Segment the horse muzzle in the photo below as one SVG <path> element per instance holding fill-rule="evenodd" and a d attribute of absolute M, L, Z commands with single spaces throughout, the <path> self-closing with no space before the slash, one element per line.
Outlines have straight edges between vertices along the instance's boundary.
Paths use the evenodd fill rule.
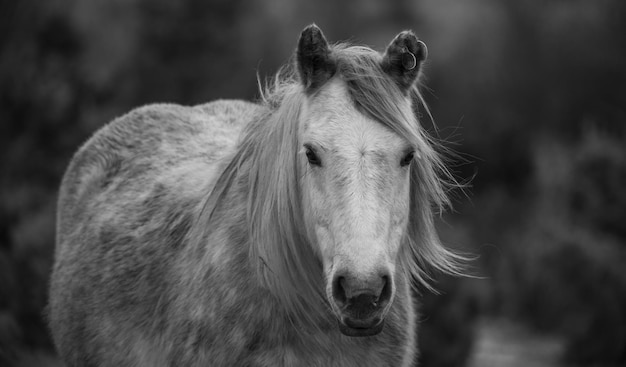
<path fill-rule="evenodd" d="M 356 320 L 345 317 L 343 320 L 338 321 L 338 325 L 340 330 L 342 334 L 352 337 L 356 337 L 373 336 L 379 334 L 383 330 L 384 324 L 384 320 L 377 317 L 373 318 L 369 320 Z"/>
<path fill-rule="evenodd" d="M 335 276 L 333 280 L 332 293 L 338 318 L 339 329 L 344 335 L 356 337 L 376 335 L 382 331 L 384 326 L 384 318 L 389 308 L 393 293 L 391 277 L 385 274 L 365 279 L 352 277 L 347 274 Z"/>

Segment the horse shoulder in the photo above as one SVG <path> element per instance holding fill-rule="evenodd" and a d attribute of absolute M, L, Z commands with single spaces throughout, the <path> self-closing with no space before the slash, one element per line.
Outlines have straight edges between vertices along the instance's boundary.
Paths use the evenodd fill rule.
<path fill-rule="evenodd" d="M 57 235 L 66 233 L 65 222 L 71 222 L 77 213 L 73 213 L 83 198 L 88 199 L 122 173 L 124 167 L 128 167 L 135 173 L 147 164 L 160 171 L 168 164 L 184 168 L 185 164 L 198 166 L 204 164 L 208 166 L 226 155 L 236 145 L 241 129 L 261 110 L 260 106 L 245 101 L 227 101 L 221 100 L 194 107 L 186 107 L 170 104 L 157 104 L 140 107 L 116 119 L 99 130 L 77 151 L 64 175 L 60 189 L 58 215 L 60 220 Z"/>

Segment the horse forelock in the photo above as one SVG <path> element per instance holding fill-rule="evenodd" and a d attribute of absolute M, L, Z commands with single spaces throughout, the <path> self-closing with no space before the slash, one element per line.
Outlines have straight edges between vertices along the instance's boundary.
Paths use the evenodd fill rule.
<path fill-rule="evenodd" d="M 324 278 L 322 266 L 305 231 L 301 202 L 300 181 L 302 174 L 297 154 L 300 149 L 298 121 L 307 96 L 292 66 L 288 65 L 279 72 L 271 83 L 261 90 L 261 101 L 267 108 L 266 112 L 246 127 L 236 153 L 224 169 L 206 202 L 200 222 L 213 220 L 214 209 L 228 198 L 228 192 L 239 185 L 245 185 L 247 208 L 247 234 L 249 238 L 249 258 L 259 280 L 281 303 L 294 323 L 320 326 L 320 320 L 324 320 L 328 305 L 324 295 Z M 398 257 L 406 276 L 419 282 L 432 289 L 427 269 L 434 268 L 453 274 L 460 274 L 460 262 L 463 258 L 443 247 L 434 228 L 433 217 L 436 209 L 441 209 L 449 204 L 446 187 L 447 182 L 455 182 L 447 170 L 432 140 L 420 126 L 411 104 L 418 104 L 427 109 L 416 85 L 409 92 L 410 108 L 399 108 L 399 102 L 408 99 L 380 67 L 381 55 L 366 47 L 337 45 L 332 47 L 332 55 L 338 67 L 335 77 L 345 81 L 354 104 L 363 112 L 407 139 L 415 147 L 418 157 L 411 165 L 411 199 L 409 221 L 404 243 Z"/>

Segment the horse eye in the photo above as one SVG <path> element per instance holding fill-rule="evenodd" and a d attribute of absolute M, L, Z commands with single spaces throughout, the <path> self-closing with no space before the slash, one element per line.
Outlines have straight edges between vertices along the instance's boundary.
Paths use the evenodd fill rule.
<path fill-rule="evenodd" d="M 415 152 L 414 151 L 410 151 L 412 152 L 407 153 L 400 163 L 402 167 L 407 166 L 410 164 L 414 157 Z"/>
<path fill-rule="evenodd" d="M 311 165 L 320 166 L 321 166 L 321 161 L 316 154 L 311 148 L 307 147 L 306 148 L 306 154 L 308 161 Z"/>

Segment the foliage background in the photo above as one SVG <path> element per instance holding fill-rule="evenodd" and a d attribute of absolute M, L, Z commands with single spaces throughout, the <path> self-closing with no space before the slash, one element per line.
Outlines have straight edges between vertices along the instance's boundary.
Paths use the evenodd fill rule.
<path fill-rule="evenodd" d="M 422 294 L 419 347 L 423 366 L 481 365 L 479 357 L 496 358 L 503 349 L 498 345 L 485 356 L 481 348 L 502 330 L 521 346 L 525 334 L 533 340 L 551 340 L 552 365 L 589 366 L 626 366 L 626 12 L 626 2 L 619 0 L 526 0 L 511 2 L 492 0 L 455 1 L 451 0 L 344 1 L 144 0 L 0 0 L 0 366 L 58 366 L 43 316 L 53 252 L 56 192 L 63 172 L 75 149 L 104 123 L 142 104 L 165 101 L 190 105 L 218 98 L 257 98 L 256 75 L 269 76 L 290 57 L 301 29 L 313 21 L 322 27 L 329 39 L 362 42 L 381 50 L 401 29 L 412 28 L 429 47 L 424 91 L 439 129 L 426 122 L 427 129 L 459 154 L 450 162 L 460 179 L 473 178 L 467 197 L 457 191 L 455 209 L 440 220 L 440 230 L 448 245 L 480 255 L 472 270 L 483 279 L 438 278 L 442 295 Z M 547 365 L 529 361 L 537 347 L 524 356 L 511 357 L 523 365 Z"/>

